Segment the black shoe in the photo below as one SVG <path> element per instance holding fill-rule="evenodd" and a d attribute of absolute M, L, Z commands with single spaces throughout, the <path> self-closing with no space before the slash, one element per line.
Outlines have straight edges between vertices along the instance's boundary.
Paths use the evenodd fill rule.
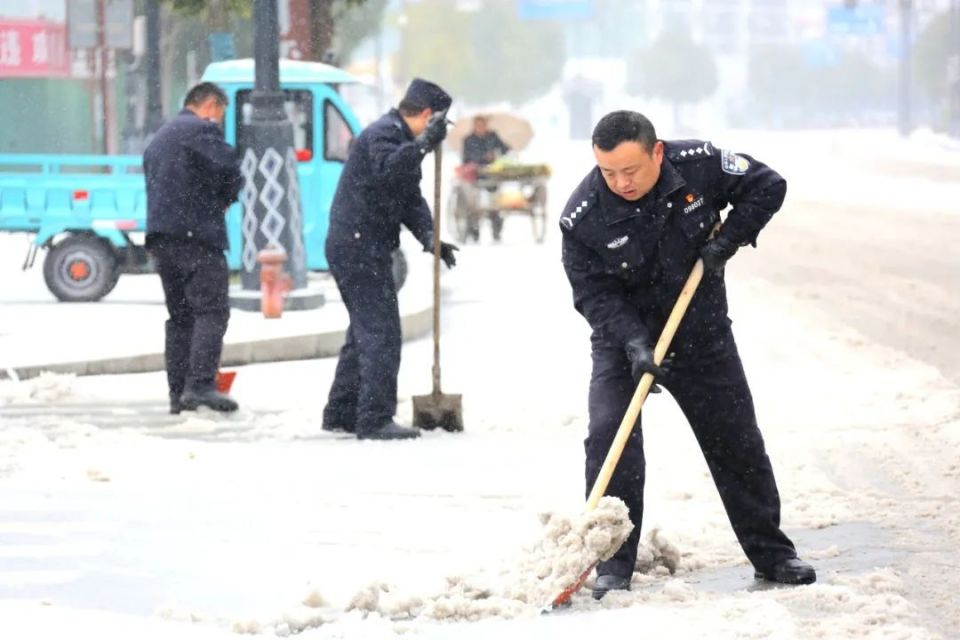
<path fill-rule="evenodd" d="M 630 591 L 631 587 L 631 577 L 618 576 L 610 574 L 597 576 L 592 592 L 593 599 L 599 600 L 605 596 L 609 591 L 616 590 Z"/>
<path fill-rule="evenodd" d="M 357 431 L 357 439 L 384 440 L 414 439 L 420 437 L 420 433 L 418 429 L 401 426 L 391 420 L 390 422 L 376 429 L 361 431 Z"/>
<path fill-rule="evenodd" d="M 196 410 L 199 406 L 204 406 L 219 412 L 232 412 L 238 410 L 238 403 L 228 395 L 220 393 L 214 389 L 204 390 L 194 390 L 186 389 L 180 398 L 180 405 L 182 410 Z"/>
<path fill-rule="evenodd" d="M 759 570 L 755 572 L 755 578 L 786 584 L 795 585 L 813 584 L 816 580 L 816 573 L 813 567 L 809 564 L 797 558 L 789 558 L 780 561 L 764 571 Z"/>

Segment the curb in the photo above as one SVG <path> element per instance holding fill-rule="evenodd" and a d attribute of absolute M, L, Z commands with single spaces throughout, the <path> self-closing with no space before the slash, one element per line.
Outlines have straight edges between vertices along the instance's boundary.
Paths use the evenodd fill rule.
<path fill-rule="evenodd" d="M 346 328 L 328 332 L 224 344 L 220 365 L 226 367 L 268 362 L 301 360 L 337 356 L 345 338 Z M 164 353 L 150 353 L 138 355 L 85 361 L 16 367 L 6 369 L 21 380 L 38 377 L 42 372 L 69 373 L 77 375 L 105 375 L 165 371 Z M 433 309 L 432 305 L 401 317 L 402 337 L 404 342 L 427 335 L 432 328 Z"/>

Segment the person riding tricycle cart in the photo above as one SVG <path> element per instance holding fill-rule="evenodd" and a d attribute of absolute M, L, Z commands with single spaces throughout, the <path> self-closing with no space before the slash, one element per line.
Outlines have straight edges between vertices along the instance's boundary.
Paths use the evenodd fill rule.
<path fill-rule="evenodd" d="M 527 120 L 506 113 L 466 117 L 458 120 L 448 135 L 448 144 L 460 153 L 462 163 L 455 168 L 455 178 L 447 205 L 447 213 L 453 233 L 459 242 L 479 241 L 481 220 L 490 219 L 493 240 L 500 241 L 505 215 L 520 214 L 531 217 L 534 240 L 542 243 L 546 232 L 546 183 L 551 171 L 546 164 L 522 164 L 513 157 L 514 153 L 526 148 L 533 136 L 533 129 Z"/>

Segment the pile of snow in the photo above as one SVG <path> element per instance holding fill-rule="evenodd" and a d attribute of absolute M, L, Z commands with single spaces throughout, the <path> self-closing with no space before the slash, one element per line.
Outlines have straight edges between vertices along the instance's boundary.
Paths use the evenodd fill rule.
<path fill-rule="evenodd" d="M 610 558 L 623 543 L 633 528 L 626 505 L 617 498 L 603 497 L 596 509 L 572 516 L 554 512 L 541 513 L 542 536 L 499 571 L 446 577 L 442 588 L 429 595 L 412 594 L 396 586 L 377 581 L 369 584 L 354 594 L 341 612 L 330 606 L 317 590 L 311 591 L 297 607 L 266 621 L 246 619 L 234 622 L 232 627 L 235 632 L 254 634 L 269 632 L 284 636 L 329 624 L 347 624 L 363 619 L 389 621 L 394 623 L 479 621 L 486 619 L 510 619 L 537 615 L 566 588 L 576 583 L 583 572 L 598 562 Z M 165 613 L 165 617 L 189 619 L 193 616 L 175 616 Z"/>
<path fill-rule="evenodd" d="M 541 514 L 542 537 L 517 560 L 495 575 L 449 576 L 441 592 L 425 598 L 403 595 L 387 585 L 374 584 L 361 591 L 351 601 L 346 610 L 375 612 L 395 620 L 422 617 L 439 620 L 477 620 L 489 617 L 515 617 L 521 614 L 538 612 L 566 588 L 576 583 L 583 572 L 598 562 L 610 558 L 623 543 L 633 528 L 626 505 L 615 497 L 603 497 L 595 510 L 572 516 L 551 512 Z"/>
<path fill-rule="evenodd" d="M 16 379 L 0 380 L 0 406 L 18 403 L 49 403 L 69 397 L 73 394 L 74 382 L 77 377 L 73 374 L 59 374 L 47 372 L 43 372 L 38 377 L 22 381 Z"/>

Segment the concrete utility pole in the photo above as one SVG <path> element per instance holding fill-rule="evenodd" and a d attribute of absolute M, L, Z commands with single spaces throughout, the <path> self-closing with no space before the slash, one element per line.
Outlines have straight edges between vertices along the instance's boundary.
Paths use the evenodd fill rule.
<path fill-rule="evenodd" d="M 160 18 L 159 0 L 146 0 L 145 6 L 146 30 L 145 70 L 146 80 L 146 99 L 145 132 L 148 137 L 155 133 L 163 124 L 163 111 L 161 87 Z"/>
<path fill-rule="evenodd" d="M 900 44 L 901 42 L 898 88 L 898 130 L 901 136 L 908 136 L 912 129 L 911 105 L 912 79 L 911 69 L 912 61 L 912 0 L 899 0 Z"/>
<path fill-rule="evenodd" d="M 114 118 L 112 112 L 112 97 L 108 77 L 109 55 L 106 39 L 106 9 L 105 0 L 98 0 L 96 7 L 98 64 L 98 81 L 102 122 L 102 153 L 107 154 L 116 153 L 116 146 L 114 134 Z"/>
<path fill-rule="evenodd" d="M 949 128 L 950 134 L 954 137 L 960 138 L 960 0 L 951 0 L 951 26 L 950 30 L 953 49 L 949 54 L 947 67 L 950 102 L 950 119 Z"/>
<path fill-rule="evenodd" d="M 293 126 L 284 109 L 285 97 L 279 82 L 279 32 L 276 0 L 254 0 L 254 27 L 255 88 L 251 95 L 252 116 L 249 125 L 237 128 L 243 131 L 237 142 L 242 156 L 242 170 L 245 180 L 240 199 L 243 208 L 242 233 L 242 290 L 231 295 L 231 304 L 237 308 L 255 310 L 260 308 L 260 266 L 257 260 L 258 252 L 267 247 L 281 247 L 287 254 L 285 269 L 292 279 L 293 288 L 287 297 L 285 308 L 290 310 L 316 308 L 323 303 L 322 292 L 307 290 L 306 262 L 297 163 L 295 155 Z"/>

